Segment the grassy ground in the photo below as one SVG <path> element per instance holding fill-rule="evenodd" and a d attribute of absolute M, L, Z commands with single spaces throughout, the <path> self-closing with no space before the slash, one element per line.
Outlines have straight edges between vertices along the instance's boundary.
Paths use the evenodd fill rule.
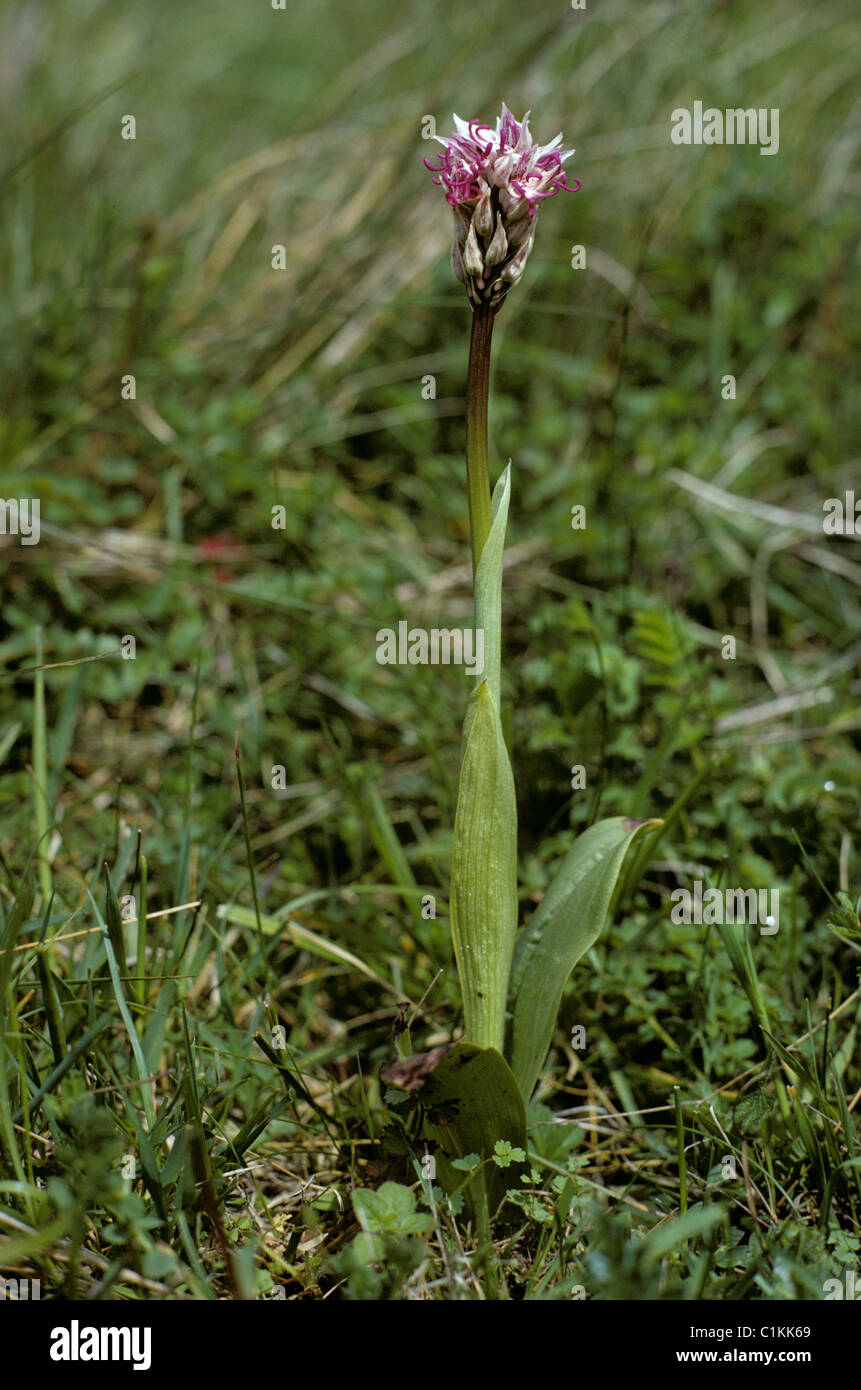
<path fill-rule="evenodd" d="M 586 9 L 494 1 L 239 8 L 225 0 L 132 8 L 81 0 L 73 6 L 29 5 L 0 17 L 6 168 L 0 174 L 2 496 L 41 499 L 41 543 L 0 536 L 0 947 L 0 1269 L 41 1277 L 43 1295 L 113 1298 L 823 1298 L 823 1281 L 859 1266 L 861 1166 L 857 912 L 835 910 L 838 891 L 858 898 L 860 559 L 852 541 L 822 535 L 822 502 L 857 484 L 859 322 L 858 16 L 850 4 L 603 2 Z M 462 440 L 468 307 L 448 268 L 450 216 L 424 168 L 423 116 L 493 116 L 502 98 L 546 140 L 564 130 L 583 189 L 543 210 L 533 257 L 497 328 L 490 442 L 497 465 L 514 460 L 504 664 L 518 792 L 523 917 L 544 892 L 552 859 L 597 815 L 663 816 L 666 828 L 630 866 L 607 931 L 573 976 L 532 1114 L 530 1176 L 489 1249 L 422 1175 L 416 1109 L 377 1080 L 404 1019 L 415 1050 L 448 1040 L 460 1021 L 445 905 L 460 733 L 469 683 L 458 670 L 377 665 L 375 631 L 398 623 L 464 627 L 470 620 Z M 669 892 L 698 876 L 715 885 L 780 890 L 777 934 L 672 923 Z M 781 109 L 780 152 L 670 144 L 670 112 L 693 103 Z M 571 765 L 586 767 L 588 796 L 571 794 Z M 437 918 L 420 916 L 416 892 L 436 896 Z M 586 506 L 587 530 L 571 530 L 574 504 Z M 572 246 L 587 247 L 587 269 L 572 270 Z"/>

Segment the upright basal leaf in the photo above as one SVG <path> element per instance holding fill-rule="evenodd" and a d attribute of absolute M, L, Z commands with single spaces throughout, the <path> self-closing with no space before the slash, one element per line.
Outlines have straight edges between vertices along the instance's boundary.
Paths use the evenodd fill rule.
<path fill-rule="evenodd" d="M 491 1159 L 498 1141 L 507 1141 L 512 1148 L 527 1150 L 526 1118 L 523 1099 L 510 1067 L 495 1049 L 481 1049 L 464 1041 L 454 1046 L 432 1071 L 421 1094 L 422 1104 L 429 1112 L 423 1128 L 426 1136 L 437 1143 L 437 1173 L 444 1189 L 450 1192 L 463 1181 L 464 1173 L 452 1166 L 455 1161 L 473 1153 L 481 1160 Z M 486 1164 L 479 1179 L 472 1179 L 467 1185 L 466 1194 L 471 1213 L 476 1215 L 485 1194 L 491 1215 L 504 1197 L 507 1188 L 516 1186 L 520 1172 L 519 1163 L 502 1170 L 494 1164 Z"/>
<path fill-rule="evenodd" d="M 627 849 L 638 837 L 661 823 L 655 820 L 639 822 L 620 817 L 600 821 L 581 834 L 565 857 L 556 877 L 515 945 L 510 987 L 511 1017 L 509 1054 L 513 1070 L 525 1101 L 530 1097 L 551 1042 L 564 985 L 575 964 L 599 937 Z"/>
<path fill-rule="evenodd" d="M 496 706 L 486 682 L 482 682 L 472 695 L 467 717 L 453 840 L 450 906 L 452 935 L 462 991 L 466 1039 L 480 1046 L 503 1050 L 509 977 L 518 913 L 517 880 L 517 825 L 514 781 Z"/>
<path fill-rule="evenodd" d="M 492 520 L 489 534 L 482 550 L 475 577 L 474 595 L 476 628 L 482 632 L 484 663 L 482 676 L 486 680 L 498 712 L 501 708 L 501 619 L 503 556 L 510 496 L 510 463 L 503 471 L 495 486 L 491 503 Z"/>

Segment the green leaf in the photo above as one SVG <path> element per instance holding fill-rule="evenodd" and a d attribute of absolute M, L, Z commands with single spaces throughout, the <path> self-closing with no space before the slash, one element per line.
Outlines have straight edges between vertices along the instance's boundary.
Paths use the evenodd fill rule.
<path fill-rule="evenodd" d="M 174 1272 L 177 1268 L 179 1262 L 172 1250 L 159 1248 L 149 1250 L 144 1253 L 142 1259 L 142 1269 L 147 1278 L 154 1279 L 162 1279 Z"/>
<path fill-rule="evenodd" d="M 466 1038 L 480 1047 L 494 1047 L 503 1052 L 509 978 L 518 914 L 517 879 L 517 824 L 514 780 L 495 703 L 487 682 L 482 682 L 472 694 L 464 731 L 464 745 L 453 837 L 450 913 L 453 942 L 462 990 Z"/>
<path fill-rule="evenodd" d="M 149 1074 L 138 1035 L 129 1011 L 122 983 L 120 967 L 113 942 L 117 940 L 122 950 L 122 933 L 118 905 L 110 883 L 107 867 L 105 867 L 106 879 L 108 887 L 108 914 L 113 923 L 113 927 L 106 925 L 91 892 L 87 889 L 87 895 L 93 907 L 97 920 L 104 930 L 103 943 L 117 1007 L 123 1019 L 139 1078 L 143 1080 Z M 153 1094 L 149 1084 L 144 1084 L 141 1089 L 141 1097 L 149 1131 L 154 1129 L 156 1122 Z M 112 912 L 111 903 L 116 910 L 116 914 Z"/>
<path fill-rule="evenodd" d="M 684 1242 L 707 1234 L 717 1225 L 726 1220 L 726 1212 L 724 1207 L 719 1205 L 698 1206 L 698 1207 L 656 1228 L 645 1237 L 645 1242 L 652 1257 L 661 1258 L 674 1250 L 680 1249 Z"/>
<path fill-rule="evenodd" d="M 565 857 L 555 879 L 515 945 L 510 990 L 512 1005 L 510 1054 L 512 1067 L 525 1099 L 530 1097 L 551 1042 L 564 986 L 574 966 L 597 939 L 601 931 L 628 847 L 638 838 L 661 823 L 654 820 L 636 822 L 620 816 L 598 822 L 580 835 Z"/>
<path fill-rule="evenodd" d="M 7 992 L 12 975 L 14 962 L 14 950 L 19 933 L 30 916 L 35 896 L 35 886 L 28 869 L 22 875 L 17 887 L 15 899 L 5 924 L 0 931 L 0 1012 L 4 1018 L 8 1003 Z"/>
<path fill-rule="evenodd" d="M 352 1195 L 353 1207 L 360 1225 L 369 1234 L 381 1234 L 392 1232 L 403 1234 L 416 1234 L 424 1232 L 431 1222 L 430 1214 L 416 1214 L 415 1209 L 415 1199 L 412 1192 L 403 1185 L 389 1181 L 382 1184 L 379 1189 L 356 1189 Z"/>
<path fill-rule="evenodd" d="M 350 951 L 305 927 L 293 919 L 285 920 L 278 916 L 261 914 L 261 927 L 264 936 L 280 934 L 297 946 L 334 963 L 344 965 L 362 974 L 402 1000 L 407 998 Z M 216 911 L 218 919 L 246 927 L 255 927 L 257 918 L 253 909 L 233 904 L 221 904 Z"/>
<path fill-rule="evenodd" d="M 495 1145 L 493 1159 L 497 1166 L 501 1168 L 507 1168 L 512 1162 L 523 1163 L 526 1158 L 526 1152 L 521 1148 L 512 1146 L 508 1140 L 498 1140 Z"/>
<path fill-rule="evenodd" d="M 126 980 L 129 974 L 126 956 L 122 920 L 118 900 L 112 884 L 108 865 L 104 862 L 103 867 L 106 891 L 105 908 L 105 923 L 121 977 Z"/>
<path fill-rule="evenodd" d="M 461 1158 L 454 1159 L 451 1166 L 459 1171 L 470 1172 L 480 1166 L 482 1159 L 477 1153 L 470 1153 Z"/>
<path fill-rule="evenodd" d="M 481 1049 L 468 1042 L 460 1042 L 444 1057 L 431 1074 L 421 1094 L 422 1105 L 430 1111 L 425 1123 L 426 1136 L 437 1143 L 437 1173 L 446 1193 L 461 1186 L 463 1177 L 455 1168 L 455 1160 L 462 1169 L 467 1161 L 493 1159 L 499 1140 L 511 1145 L 510 1161 L 516 1163 L 515 1148 L 527 1150 L 525 1109 L 517 1083 L 507 1063 L 495 1048 Z M 504 1174 L 489 1164 L 485 1172 L 469 1180 L 465 1193 L 474 1213 L 482 1202 L 482 1184 L 487 1183 L 487 1196 L 491 1213 L 505 1197 L 506 1188 L 513 1185 L 511 1172 Z M 439 1122 L 433 1119 L 439 1111 Z"/>
<path fill-rule="evenodd" d="M 501 710 L 501 621 L 503 554 L 510 496 L 510 462 L 497 481 L 491 503 L 492 520 L 490 532 L 482 550 L 475 577 L 474 588 L 476 629 L 483 632 L 484 669 L 482 674 L 488 685 L 497 710 Z"/>

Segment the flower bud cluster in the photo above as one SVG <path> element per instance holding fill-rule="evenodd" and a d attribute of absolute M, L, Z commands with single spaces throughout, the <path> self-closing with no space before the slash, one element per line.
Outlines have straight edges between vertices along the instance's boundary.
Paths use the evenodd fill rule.
<path fill-rule="evenodd" d="M 511 287 L 520 279 L 534 242 L 535 217 L 540 202 L 560 191 L 575 191 L 581 184 L 568 185 L 562 163 L 575 151 L 561 149 L 562 134 L 545 146 L 535 144 L 528 127 L 529 112 L 519 123 L 504 104 L 495 131 L 476 120 L 465 122 L 455 115 L 456 130 L 446 138 L 437 137 L 442 147 L 437 165 L 425 160 L 437 183 L 445 188 L 446 198 L 454 210 L 455 234 L 452 250 L 452 270 L 464 285 L 474 306 L 484 301 L 498 307 Z"/>

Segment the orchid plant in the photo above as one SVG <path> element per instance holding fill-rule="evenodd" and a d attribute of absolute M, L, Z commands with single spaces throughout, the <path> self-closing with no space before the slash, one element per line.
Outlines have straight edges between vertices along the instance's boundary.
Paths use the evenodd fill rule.
<path fill-rule="evenodd" d="M 488 458 L 488 403 L 491 342 L 494 320 L 511 288 L 520 280 L 533 245 L 540 203 L 562 191 L 575 191 L 562 166 L 574 151 L 562 147 L 562 134 L 546 145 L 534 143 L 526 116 L 518 122 L 504 104 L 495 128 L 454 116 L 456 130 L 441 140 L 437 162 L 425 160 L 454 214 L 453 273 L 465 286 L 472 310 L 466 413 L 466 455 L 476 630 L 484 630 L 485 666 L 467 710 L 453 838 L 450 903 L 452 937 L 463 997 L 464 1040 L 426 1068 L 427 1101 L 445 1122 L 426 1126 L 451 1164 L 470 1151 L 491 1163 L 498 1142 L 525 1143 L 525 1110 L 550 1045 L 564 985 L 573 967 L 597 939 L 607 914 L 626 852 L 634 840 L 658 823 L 616 817 L 593 824 L 574 841 L 537 910 L 518 936 L 516 787 L 501 722 L 501 621 L 503 553 L 511 490 L 510 462 L 490 492 Z M 444 1162 L 440 1177 L 458 1181 Z"/>

